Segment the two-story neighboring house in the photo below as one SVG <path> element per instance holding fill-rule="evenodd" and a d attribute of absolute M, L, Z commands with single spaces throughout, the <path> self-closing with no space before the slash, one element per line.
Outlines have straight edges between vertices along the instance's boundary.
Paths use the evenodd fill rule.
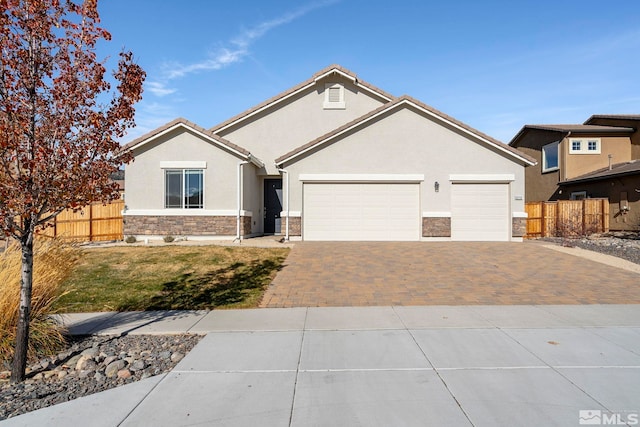
<path fill-rule="evenodd" d="M 640 122 L 640 115 L 594 115 L 583 124 L 525 125 L 508 144 L 538 160 L 538 166 L 525 169 L 526 184 L 525 197 L 526 202 L 608 197 L 610 204 L 610 218 L 609 225 L 611 230 L 635 230 L 640 228 L 640 133 L 638 129 Z"/>

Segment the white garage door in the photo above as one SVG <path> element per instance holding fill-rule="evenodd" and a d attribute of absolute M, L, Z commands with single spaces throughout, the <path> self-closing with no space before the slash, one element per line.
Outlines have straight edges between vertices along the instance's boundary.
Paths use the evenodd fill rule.
<path fill-rule="evenodd" d="M 464 241 L 508 241 L 510 230 L 509 199 L 509 185 L 502 183 L 497 184 L 475 183 L 452 184 L 451 240 Z"/>
<path fill-rule="evenodd" d="M 303 218 L 303 240 L 355 241 L 415 241 L 420 239 L 420 221 L 419 184 L 381 183 L 304 183 Z"/>

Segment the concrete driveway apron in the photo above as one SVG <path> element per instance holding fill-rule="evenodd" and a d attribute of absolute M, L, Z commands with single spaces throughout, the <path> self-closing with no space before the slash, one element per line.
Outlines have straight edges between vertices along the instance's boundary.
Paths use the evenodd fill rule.
<path fill-rule="evenodd" d="M 295 246 L 263 298 L 261 307 L 428 305 L 469 305 L 558 304 L 601 304 L 640 303 L 640 275 L 594 261 L 549 249 L 536 242 L 511 243 L 497 242 L 299 242 Z"/>

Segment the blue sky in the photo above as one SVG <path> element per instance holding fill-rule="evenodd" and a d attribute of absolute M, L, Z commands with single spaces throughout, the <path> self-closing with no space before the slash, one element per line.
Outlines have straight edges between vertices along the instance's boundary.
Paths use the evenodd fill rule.
<path fill-rule="evenodd" d="M 592 114 L 640 114 L 640 0 L 593 1 L 589 0 L 484 1 L 370 0 L 237 0 L 233 1 L 207 0 L 102 0 L 99 5 L 103 26 L 111 32 L 114 40 L 100 46 L 100 54 L 115 56 L 122 47 L 132 51 L 147 75 L 143 101 L 137 105 L 137 125 L 125 142 L 180 116 L 208 128 L 295 85 L 329 65 L 338 63 L 356 73 L 358 77 L 396 96 L 409 95 L 507 143 L 525 123 L 581 123 Z"/>

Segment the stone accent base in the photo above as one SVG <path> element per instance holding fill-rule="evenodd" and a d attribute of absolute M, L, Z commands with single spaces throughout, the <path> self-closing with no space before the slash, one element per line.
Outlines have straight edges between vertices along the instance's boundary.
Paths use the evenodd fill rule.
<path fill-rule="evenodd" d="M 291 217 L 290 220 L 291 220 L 289 228 L 289 235 L 292 236 L 301 236 L 301 217 Z M 282 230 L 282 234 L 286 233 L 286 224 L 288 219 L 285 216 Z"/>
<path fill-rule="evenodd" d="M 237 217 L 233 216 L 139 216 L 135 215 L 127 216 L 125 215 L 123 219 L 124 225 L 124 235 L 158 235 L 163 236 L 167 235 L 178 236 L 186 235 L 193 236 L 236 236 L 237 230 Z M 241 219 L 241 226 L 240 233 L 242 237 L 251 234 L 251 226 L 252 218 L 244 215 Z"/>
<path fill-rule="evenodd" d="M 451 217 L 422 217 L 422 237 L 451 237 Z"/>
<path fill-rule="evenodd" d="M 519 217 L 516 217 L 512 218 L 512 237 L 523 237 L 526 235 L 527 225 L 527 218 Z"/>

